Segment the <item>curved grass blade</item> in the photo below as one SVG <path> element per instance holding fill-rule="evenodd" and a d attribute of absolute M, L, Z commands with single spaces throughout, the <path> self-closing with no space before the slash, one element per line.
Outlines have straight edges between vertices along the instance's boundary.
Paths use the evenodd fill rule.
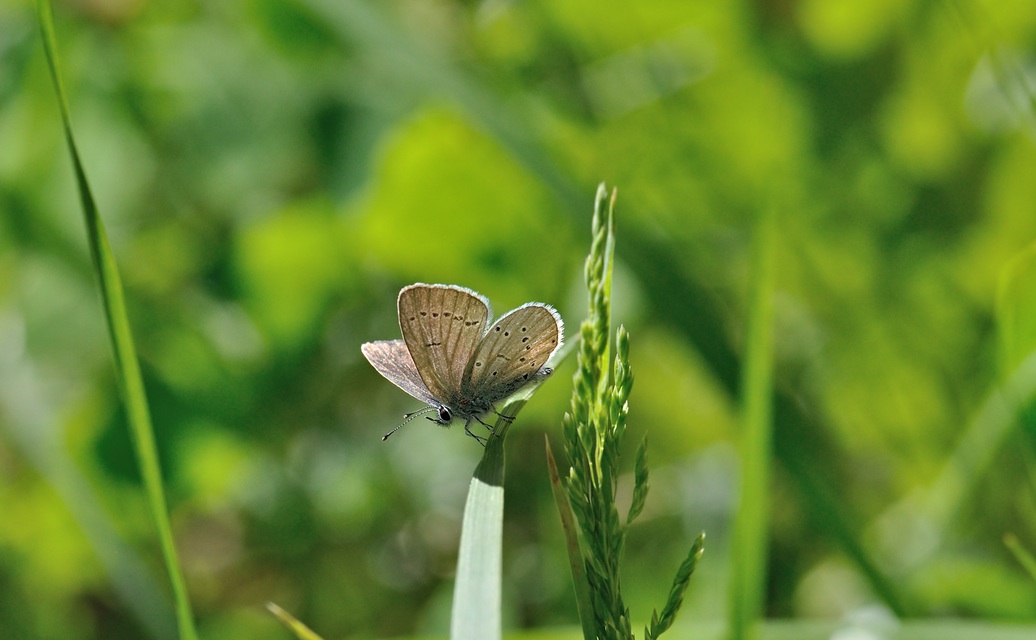
<path fill-rule="evenodd" d="M 309 627 L 296 619 L 296 618 L 273 602 L 268 602 L 266 608 L 288 628 L 293 632 L 298 640 L 323 640 L 321 636 L 312 631 Z"/>
<path fill-rule="evenodd" d="M 66 96 L 61 78 L 50 0 L 37 0 L 37 12 L 49 70 L 58 101 L 66 143 L 73 166 L 85 222 L 93 267 L 97 277 L 112 348 L 119 389 L 125 404 L 135 451 L 142 476 L 148 502 L 157 530 L 175 601 L 180 637 L 184 640 L 197 639 L 191 607 L 173 540 L 151 421 L 142 378 L 127 315 L 120 276 L 75 143 Z"/>

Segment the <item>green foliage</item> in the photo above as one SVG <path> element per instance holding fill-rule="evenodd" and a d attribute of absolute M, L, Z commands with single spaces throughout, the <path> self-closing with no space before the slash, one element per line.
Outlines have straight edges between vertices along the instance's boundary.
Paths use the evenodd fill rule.
<path fill-rule="evenodd" d="M 1025 549 L 1036 549 L 1033 476 L 1031 250 L 1036 234 L 1032 90 L 1026 81 L 1036 8 L 1032 2 L 649 3 L 272 0 L 241 3 L 129 2 L 55 4 L 54 22 L 77 147 L 116 257 L 151 415 L 172 530 L 202 638 L 274 640 L 286 631 L 261 605 L 275 600 L 328 638 L 447 635 L 462 505 L 480 449 L 459 433 L 423 425 L 382 444 L 378 437 L 416 407 L 363 362 L 356 345 L 399 335 L 393 299 L 401 286 L 417 281 L 460 283 L 485 292 L 504 310 L 534 299 L 556 305 L 578 343 L 588 192 L 602 176 L 623 188 L 622 243 L 614 268 L 614 326 L 630 329 L 637 391 L 628 420 L 650 428 L 650 494 L 624 542 L 623 599 L 639 626 L 667 597 L 665 581 L 699 530 L 709 530 L 710 555 L 685 598 L 672 636 L 722 638 L 733 574 L 733 539 L 748 355 L 752 243 L 761 211 L 779 204 L 773 295 L 773 429 L 764 610 L 761 638 L 826 638 L 879 609 L 901 618 L 890 638 L 1029 637 L 1036 609 L 1036 582 L 1001 542 L 1007 528 Z M 0 594 L 0 628 L 6 636 L 82 640 L 171 636 L 176 614 L 116 375 L 90 250 L 75 212 L 81 205 L 32 3 L 0 0 Z M 508 437 L 502 607 L 504 632 L 575 626 L 567 560 L 543 473 L 542 441 L 569 407 L 569 390 L 555 381 L 539 390 Z M 622 448 L 618 522 L 626 523 L 636 484 L 639 433 Z M 574 357 L 554 377 L 569 378 Z"/>
<path fill-rule="evenodd" d="M 616 501 L 622 444 L 625 436 L 633 378 L 629 363 L 629 335 L 621 325 L 616 333 L 614 358 L 610 357 L 612 279 L 615 245 L 613 222 L 615 191 L 610 196 L 602 183 L 598 189 L 594 209 L 591 250 L 587 259 L 584 274 L 589 297 L 589 314 L 582 324 L 570 413 L 564 415 L 565 453 L 571 465 L 564 484 L 567 501 L 556 495 L 568 539 L 568 549 L 579 601 L 585 638 L 622 639 L 633 638 L 629 609 L 624 603 L 621 589 L 620 568 L 628 527 L 643 508 L 649 488 L 645 439 L 638 449 L 631 506 L 624 523 L 620 522 Z M 704 533 L 693 545 L 689 556 L 680 567 L 661 617 L 655 611 L 644 638 L 655 638 L 671 626 L 703 547 Z M 569 507 L 575 515 L 582 545 L 574 544 Z"/>

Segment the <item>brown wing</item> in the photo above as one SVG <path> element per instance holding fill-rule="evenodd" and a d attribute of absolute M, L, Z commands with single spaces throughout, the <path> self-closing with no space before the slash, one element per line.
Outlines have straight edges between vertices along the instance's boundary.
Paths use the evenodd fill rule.
<path fill-rule="evenodd" d="M 559 315 L 552 307 L 539 303 L 528 303 L 505 315 L 493 325 L 475 349 L 475 353 L 466 375 L 462 393 L 464 397 L 486 402 L 491 404 L 509 396 L 533 380 L 555 350 L 559 348 L 563 339 L 563 323 Z"/>
<path fill-rule="evenodd" d="M 399 320 L 402 334 L 417 371 L 432 396 L 445 405 L 457 401 L 465 368 L 484 333 L 490 317 L 488 301 L 472 290 L 452 285 L 413 284 L 401 290 L 398 299 Z"/>
<path fill-rule="evenodd" d="M 430 405 L 439 404 L 422 380 L 404 341 L 400 340 L 367 342 L 361 346 L 362 353 L 381 375 L 413 397 Z"/>

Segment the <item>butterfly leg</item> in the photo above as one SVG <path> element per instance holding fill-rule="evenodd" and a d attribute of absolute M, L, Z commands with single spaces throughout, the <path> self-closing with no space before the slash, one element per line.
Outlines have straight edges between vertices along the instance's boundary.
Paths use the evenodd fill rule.
<path fill-rule="evenodd" d="M 513 422 L 516 416 L 508 416 L 500 413 L 493 407 L 493 411 L 500 419 L 509 423 Z"/>
<path fill-rule="evenodd" d="M 485 447 L 487 443 L 487 438 L 475 434 L 469 429 L 471 420 L 469 418 L 466 422 L 464 427 L 466 434 L 473 438 Z M 475 419 L 484 425 L 486 424 L 476 417 Z M 489 432 L 492 432 L 491 428 Z"/>
<path fill-rule="evenodd" d="M 487 423 L 477 416 L 473 417 L 481 424 L 486 428 L 490 435 L 496 435 L 494 426 Z M 502 418 L 505 416 L 501 416 Z"/>

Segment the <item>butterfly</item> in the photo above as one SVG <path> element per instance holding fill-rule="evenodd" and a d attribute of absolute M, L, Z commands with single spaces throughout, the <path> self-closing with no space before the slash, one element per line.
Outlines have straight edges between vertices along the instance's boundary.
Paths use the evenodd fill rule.
<path fill-rule="evenodd" d="M 465 420 L 465 433 L 484 443 L 484 439 L 470 431 L 470 423 L 474 420 L 492 430 L 481 417 L 496 410 L 496 405 L 526 387 L 549 376 L 553 370 L 544 365 L 563 343 L 563 321 L 557 311 L 549 305 L 533 302 L 525 304 L 507 313 L 493 324 L 488 300 L 476 292 L 461 286 L 417 283 L 403 288 L 396 299 L 402 339 L 370 342 L 361 345 L 362 354 L 380 374 L 405 392 L 430 406 L 404 416 L 404 422 L 382 437 L 383 441 L 417 415 L 434 412 L 428 419 L 442 426 L 449 426 L 455 418 Z"/>

